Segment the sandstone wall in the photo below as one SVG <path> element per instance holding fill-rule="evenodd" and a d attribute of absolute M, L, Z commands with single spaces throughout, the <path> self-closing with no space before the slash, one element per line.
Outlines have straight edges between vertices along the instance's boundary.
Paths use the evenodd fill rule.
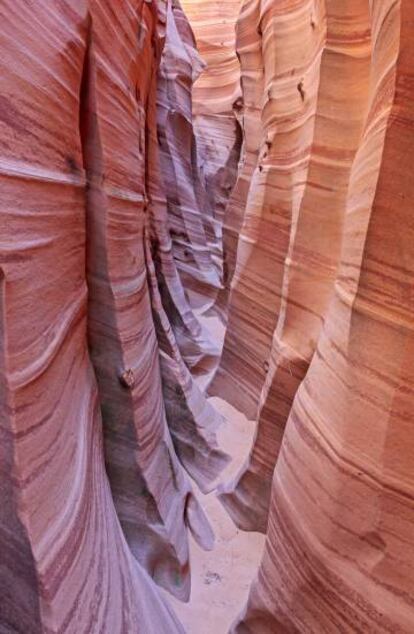
<path fill-rule="evenodd" d="M 269 77 L 280 64 L 280 78 L 271 117 L 278 118 L 276 156 L 268 159 L 277 179 L 266 184 L 266 174 L 253 181 L 248 199 L 260 197 L 260 184 L 279 225 L 256 234 L 245 259 L 240 245 L 222 368 L 228 375 L 227 395 L 253 417 L 259 405 L 256 441 L 247 464 L 235 482 L 225 485 L 222 499 L 240 527 L 267 532 L 265 555 L 246 607 L 232 631 L 240 633 L 301 632 L 411 632 L 414 626 L 412 557 L 414 516 L 412 467 L 413 345 L 413 260 L 411 207 L 414 194 L 411 175 L 413 108 L 412 76 L 414 11 L 409 1 L 289 2 L 277 4 L 263 1 L 260 8 L 263 51 L 269 51 Z M 241 371 L 243 358 L 259 364 L 259 351 L 267 361 L 262 377 Z M 252 317 L 264 337 L 262 348 L 247 327 Z M 301 43 L 302 66 L 288 53 L 294 40 Z M 255 249 L 261 254 L 269 242 L 269 257 L 256 266 Z M 271 251 L 284 269 L 278 277 L 276 259 L 266 275 Z M 316 37 L 315 49 L 305 46 Z M 278 252 L 285 231 L 289 236 Z"/>
<path fill-rule="evenodd" d="M 198 49 L 205 66 L 193 87 L 193 107 L 194 123 L 199 151 L 199 167 L 206 189 L 205 211 L 212 217 L 211 229 L 208 235 L 210 248 L 218 273 L 218 285 L 212 294 L 211 289 L 193 285 L 187 287 L 193 304 L 206 309 L 216 304 L 218 293 L 227 282 L 228 276 L 228 258 L 230 268 L 235 257 L 236 244 L 227 238 L 228 224 L 230 232 L 234 224 L 227 212 L 228 200 L 236 181 L 242 141 L 242 133 L 239 114 L 242 104 L 240 81 L 240 65 L 235 51 L 236 25 L 241 5 L 241 0 L 227 0 L 223 2 L 216 0 L 183 0 L 182 4 L 194 31 Z M 220 301 L 220 315 L 224 316 L 226 302 Z"/>
<path fill-rule="evenodd" d="M 204 547 L 212 547 L 213 537 L 206 517 L 196 501 L 183 463 L 205 490 L 226 464 L 226 456 L 218 450 L 214 432 L 221 420 L 206 403 L 193 378 L 217 353 L 187 303 L 172 255 L 165 184 L 160 174 L 157 133 L 157 104 L 162 102 L 162 77 L 172 77 L 180 61 L 182 43 L 177 34 L 189 29 L 177 3 L 161 2 L 158 14 L 154 3 L 138 0 L 114 4 L 109 0 L 75 2 L 5 2 L 1 8 L 0 174 L 3 209 L 1 216 L 1 434 L 0 607 L 2 632 L 86 632 L 112 631 L 179 632 L 182 628 L 158 594 L 151 578 L 184 600 L 189 597 L 190 580 L 187 527 Z M 180 70 L 186 93 L 175 97 L 189 114 L 189 90 L 198 62 L 188 35 L 188 55 Z M 169 130 L 169 149 L 193 140 L 190 118 L 186 130 L 180 125 Z M 177 186 L 177 207 L 181 207 L 194 165 L 183 163 Z M 192 225 L 187 234 L 205 248 L 205 236 Z M 207 258 L 196 266 L 212 269 Z"/>
<path fill-rule="evenodd" d="M 279 22 L 291 24 L 285 31 L 289 39 L 300 35 L 298 15 L 303 17 L 304 28 L 314 32 L 319 28 L 322 36 L 322 48 L 317 59 L 317 88 L 313 98 L 304 92 L 304 118 L 298 125 L 289 119 L 286 140 L 298 138 L 303 147 L 293 154 L 286 142 L 281 149 L 279 166 L 274 160 L 272 167 L 284 175 L 286 156 L 301 156 L 306 163 L 305 180 L 292 177 L 292 168 L 287 168 L 291 185 L 283 188 L 283 192 L 291 192 L 291 203 L 298 182 L 303 189 L 298 193 L 299 206 L 296 213 L 292 203 L 289 243 L 283 259 L 283 272 L 277 284 L 273 269 L 268 273 L 274 291 L 256 285 L 259 298 L 247 315 L 239 308 L 245 304 L 244 279 L 253 286 L 252 259 L 248 260 L 243 271 L 241 290 L 235 286 L 230 313 L 238 319 L 232 334 L 230 321 L 227 347 L 237 337 L 230 350 L 233 357 L 241 356 L 238 340 L 245 336 L 244 321 L 259 315 L 260 304 L 269 306 L 272 293 L 278 306 L 274 316 L 274 330 L 270 338 L 272 313 L 268 311 L 267 318 L 259 328 L 267 337 L 261 353 L 267 358 L 262 376 L 254 375 L 255 383 L 251 382 L 247 372 L 242 376 L 258 404 L 258 429 L 254 447 L 247 465 L 235 482 L 225 488 L 224 500 L 237 522 L 246 527 L 266 533 L 267 517 L 272 476 L 286 423 L 297 388 L 305 375 L 313 355 L 333 292 L 342 245 L 344 220 L 348 211 L 352 185 L 357 175 L 359 180 L 352 198 L 362 205 L 363 197 L 374 191 L 382 148 L 380 135 L 372 133 L 372 116 L 377 117 L 383 129 L 392 98 L 392 86 L 386 93 L 381 82 L 384 69 L 376 63 L 375 34 L 371 33 L 372 18 L 369 3 L 326 3 L 322 5 L 303 1 L 299 15 L 297 5 L 290 11 L 273 17 L 271 28 L 278 33 L 282 47 L 284 31 Z M 282 204 L 282 196 L 268 189 L 269 203 L 277 208 Z M 233 366 L 226 362 L 232 359 L 225 348 L 222 365 L 229 368 L 228 380 L 233 381 Z M 242 342 L 256 354 L 252 334 Z M 363 159 L 369 156 L 370 163 L 367 169 L 361 170 L 361 154 L 364 149 Z M 277 231 L 269 232 L 269 250 L 277 240 Z M 300 72 L 304 91 L 312 78 Z M 289 102 L 278 106 L 287 120 Z M 396 52 L 388 49 L 385 63 L 389 64 Z M 282 82 L 285 76 L 294 77 L 293 70 L 282 69 Z M 299 83 L 293 80 L 290 92 L 298 90 Z M 316 59 L 311 48 L 306 52 L 310 60 Z M 261 238 L 259 233 L 257 249 L 261 257 Z M 254 507 L 255 514 L 244 512 Z M 295 69 L 294 60 L 289 56 L 289 61 Z M 316 7 L 322 11 L 317 18 Z M 257 497 L 257 487 L 263 494 Z"/>
<path fill-rule="evenodd" d="M 204 492 L 210 492 L 228 460 L 215 436 L 222 421 L 201 390 L 219 360 L 219 348 L 197 316 L 208 309 L 227 323 L 223 354 L 209 393 L 222 396 L 258 424 L 254 443 L 245 465 L 233 481 L 220 485 L 220 498 L 239 528 L 266 533 L 266 550 L 246 605 L 232 630 L 236 634 L 269 634 L 275 632 L 413 632 L 414 628 L 413 330 L 414 228 L 413 220 L 414 10 L 411 0 L 183 0 L 196 36 L 177 0 L 96 0 L 31 2 L 4 0 L 0 13 L 0 201 L 0 632 L 115 632 L 176 633 L 183 629 L 154 584 L 187 601 L 190 593 L 189 531 L 206 550 L 213 546 L 213 531 L 192 490 L 189 474 Z"/>

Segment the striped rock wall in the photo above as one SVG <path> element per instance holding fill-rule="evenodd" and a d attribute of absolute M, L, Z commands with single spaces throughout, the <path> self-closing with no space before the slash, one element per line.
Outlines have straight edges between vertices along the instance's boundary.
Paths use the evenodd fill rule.
<path fill-rule="evenodd" d="M 266 532 L 272 476 L 294 396 L 309 367 L 334 289 L 343 238 L 344 220 L 348 211 L 353 180 L 358 176 L 358 190 L 351 195 L 361 204 L 363 194 L 374 192 L 383 139 L 376 129 L 384 130 L 393 95 L 391 74 L 387 75 L 386 93 L 382 76 L 385 70 L 376 63 L 376 33 L 371 29 L 372 19 L 369 3 L 354 2 L 344 3 L 327 2 L 318 21 L 314 3 L 303 2 L 301 12 L 313 19 L 313 31 L 319 26 L 323 35 L 323 52 L 318 58 L 318 90 L 312 106 L 311 98 L 305 97 L 304 108 L 312 108 L 313 128 L 312 146 L 307 169 L 307 182 L 301 196 L 297 215 L 292 218 L 291 235 L 282 277 L 274 291 L 281 299 L 276 315 L 277 321 L 272 337 L 264 382 L 259 398 L 258 427 L 254 446 L 248 462 L 236 479 L 224 487 L 223 500 L 238 524 L 246 528 Z M 297 25 L 297 8 L 289 14 L 283 14 L 283 20 L 289 19 L 292 25 Z M 390 50 L 383 64 L 395 63 L 395 51 Z M 364 161 L 369 159 L 368 168 L 361 170 L 361 148 L 364 148 Z M 250 275 L 250 261 L 246 269 L 246 277 Z M 377 129 L 372 124 L 372 116 L 376 117 Z M 378 35 L 384 37 L 385 27 Z M 366 137 L 370 143 L 365 151 Z M 273 200 L 279 206 L 279 196 Z M 338 77 L 334 84 L 330 78 Z M 246 512 L 254 508 L 256 513 Z M 273 28 L 278 29 L 277 21 Z"/>
<path fill-rule="evenodd" d="M 0 9 L 1 23 L 0 173 L 2 197 L 0 264 L 0 393 L 1 397 L 0 576 L 0 630 L 6 632 L 128 632 L 182 632 L 180 624 L 157 592 L 153 579 L 183 600 L 188 599 L 190 583 L 187 528 L 204 547 L 211 547 L 213 538 L 209 525 L 194 496 L 183 463 L 206 490 L 227 461 L 217 448 L 215 430 L 220 421 L 195 386 L 191 371 L 216 352 L 187 306 L 172 261 L 163 181 L 151 177 L 157 157 L 157 75 L 175 61 L 165 54 L 159 71 L 163 47 L 186 24 L 178 6 L 168 1 L 158 14 L 153 3 L 139 0 L 114 4 L 111 0 L 31 3 L 5 0 Z M 192 78 L 192 57 L 183 72 Z M 175 406 L 181 418 L 171 416 Z"/>
<path fill-rule="evenodd" d="M 166 2 L 158 2 L 160 17 L 160 32 L 164 31 L 165 40 L 157 82 L 157 114 L 158 128 L 152 128 L 158 135 L 160 162 L 166 204 L 169 224 L 167 233 L 173 258 L 170 267 L 175 269 L 174 282 L 176 289 L 169 294 L 174 298 L 180 297 L 182 305 L 177 308 L 178 317 L 173 324 L 176 336 L 189 348 L 188 352 L 183 349 L 187 362 L 192 367 L 200 366 L 201 354 L 197 352 L 194 345 L 196 341 L 207 362 L 213 358 L 216 363 L 219 351 L 206 349 L 206 343 L 199 332 L 200 326 L 194 318 L 183 290 L 199 285 L 214 292 L 220 282 L 217 269 L 209 242 L 214 232 L 213 221 L 207 202 L 207 193 L 204 180 L 198 168 L 200 152 L 193 129 L 192 108 L 192 88 L 203 67 L 190 26 L 179 4 L 174 1 L 167 10 Z M 149 170 L 150 177 L 154 177 L 153 171 Z M 185 339 L 188 330 L 187 343 Z"/>
<path fill-rule="evenodd" d="M 93 41 L 86 73 L 82 131 L 85 165 L 89 184 L 86 205 L 89 304 L 88 309 L 88 331 L 92 362 L 97 375 L 105 436 L 105 458 L 115 504 L 123 529 L 134 555 L 158 582 L 181 598 L 189 598 L 190 586 L 186 525 L 194 515 L 195 534 L 204 535 L 198 524 L 206 523 L 205 534 L 211 542 L 204 515 L 192 496 L 190 484 L 177 457 L 167 422 L 159 357 L 159 345 L 152 315 L 144 239 L 144 230 L 152 200 L 152 187 L 149 172 L 153 144 L 149 136 L 151 109 L 155 111 L 157 64 L 160 52 L 157 45 L 157 14 L 153 4 L 145 2 L 130 14 L 126 4 L 120 16 L 126 21 L 115 26 L 108 10 L 112 5 L 92 5 L 92 35 L 115 29 L 115 39 L 120 43 L 118 52 L 108 37 L 97 37 Z M 134 50 L 123 50 L 125 41 L 133 41 Z M 136 62 L 126 67 L 122 56 Z M 135 128 L 138 139 L 131 133 Z"/>
<path fill-rule="evenodd" d="M 178 0 L 95 0 L 30 2 L 5 0 L 0 8 L 0 184 L 2 199 L 0 253 L 0 633 L 136 632 L 173 634 L 184 631 L 153 581 L 185 601 L 191 591 L 187 531 L 206 549 L 214 544 L 210 526 L 192 491 L 188 473 L 208 492 L 228 460 L 215 439 L 221 419 L 206 401 L 198 380 L 212 373 L 219 351 L 197 318 L 199 310 L 213 307 L 228 324 L 221 364 L 210 390 L 232 402 L 258 424 L 253 448 L 240 474 L 220 487 L 220 498 L 239 527 L 267 533 L 265 553 L 245 607 L 232 629 L 233 634 L 270 634 L 276 632 L 414 632 L 413 326 L 414 232 L 413 218 L 414 8 L 410 0 L 252 0 L 221 2 L 185 0 L 184 7 L 192 21 L 205 68 Z"/>
<path fill-rule="evenodd" d="M 261 390 L 257 437 L 249 460 L 236 482 L 224 488 L 223 500 L 238 524 L 249 529 L 267 531 L 265 554 L 244 611 L 231 630 L 238 634 L 269 634 L 275 632 L 412 632 L 414 627 L 414 501 L 412 412 L 414 400 L 413 329 L 413 283 L 414 265 L 412 208 L 414 191 L 411 173 L 414 116 L 413 59 L 414 6 L 408 1 L 365 0 L 270 3 L 262 1 L 261 28 L 265 43 L 271 46 L 270 32 L 280 44 L 284 33 L 306 44 L 301 17 L 307 15 L 309 30 L 321 32 L 320 53 L 306 53 L 306 46 L 301 47 L 304 65 L 312 61 L 318 68 L 317 97 L 310 91 L 305 66 L 296 87 L 305 106 L 315 110 L 309 156 L 304 137 L 302 160 L 307 162 L 306 180 L 293 178 L 273 191 L 274 210 L 281 209 L 295 182 L 302 190 L 296 215 L 292 211 L 275 325 L 270 339 L 267 375 Z M 285 166 L 291 176 L 292 136 L 303 135 L 303 125 L 295 117 L 276 149 L 288 149 Z M 274 110 L 286 108 L 286 124 L 292 102 L 281 99 Z M 285 68 L 283 88 L 288 91 L 293 69 Z M 282 51 L 274 58 L 281 64 Z M 249 276 L 249 259 L 244 274 Z"/>
<path fill-rule="evenodd" d="M 219 349 L 208 331 L 203 328 L 189 303 L 180 253 L 183 249 L 188 266 L 206 284 L 213 288 L 216 273 L 212 264 L 204 225 L 209 219 L 203 212 L 203 201 L 205 194 L 195 159 L 196 144 L 191 117 L 191 85 L 200 65 L 191 29 L 179 4 L 175 2 L 158 2 L 159 25 L 158 29 L 163 45 L 158 73 L 153 79 L 153 97 L 148 114 L 149 151 L 147 168 L 149 204 L 146 233 L 147 268 L 150 273 L 150 287 L 159 345 L 164 402 L 169 426 L 178 456 L 203 491 L 211 490 L 214 481 L 229 459 L 217 447 L 216 431 L 223 420 L 206 400 L 198 385 L 198 380 L 209 374 L 218 362 Z"/>
<path fill-rule="evenodd" d="M 259 155 L 252 177 L 238 246 L 236 270 L 233 279 L 227 330 L 221 362 L 211 389 L 212 394 L 225 396 L 250 419 L 256 419 L 260 394 L 269 368 L 269 354 L 280 308 L 286 259 L 304 194 L 311 154 L 318 94 L 320 63 L 325 40 L 325 20 L 323 3 L 313 1 L 295 2 L 289 11 L 289 4 L 267 3 L 257 0 L 254 4 L 255 18 L 245 27 L 253 41 L 259 37 L 263 69 Z"/>
<path fill-rule="evenodd" d="M 223 224 L 223 268 L 222 287 L 218 294 L 215 305 L 215 309 L 223 321 L 227 323 L 227 315 L 231 286 L 235 270 L 240 233 L 242 229 L 252 176 L 257 164 L 262 132 L 261 114 L 264 90 L 264 73 L 262 47 L 262 43 L 258 28 L 260 18 L 259 3 L 255 0 L 242 3 L 240 13 L 235 26 L 236 39 L 235 44 L 240 67 L 240 85 L 242 96 L 235 111 L 242 133 L 243 141 L 237 179 L 226 206 Z"/>
<path fill-rule="evenodd" d="M 207 235 L 212 256 L 216 266 L 218 277 L 218 284 L 213 290 L 208 286 L 201 286 L 200 281 L 187 287 L 193 305 L 204 310 L 215 305 L 217 297 L 228 277 L 227 268 L 227 258 L 231 262 L 235 257 L 235 245 L 227 240 L 227 225 L 232 223 L 227 214 L 228 201 L 236 181 L 242 141 L 242 132 L 240 122 L 240 111 L 242 104 L 240 81 L 240 66 L 235 49 L 235 28 L 241 5 L 241 0 L 183 0 L 182 5 L 194 31 L 198 50 L 204 62 L 205 66 L 193 87 L 193 107 L 194 123 L 199 151 L 198 165 L 206 188 L 205 212 L 211 215 L 211 229 Z M 218 313 L 224 316 L 223 307 Z M 224 307 L 226 303 L 222 301 L 218 304 Z"/>

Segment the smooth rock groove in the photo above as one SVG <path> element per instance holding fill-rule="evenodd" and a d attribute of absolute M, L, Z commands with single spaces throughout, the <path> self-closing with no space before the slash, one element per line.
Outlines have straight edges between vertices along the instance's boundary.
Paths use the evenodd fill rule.
<path fill-rule="evenodd" d="M 167 213 L 165 188 L 173 178 L 164 164 L 165 181 L 161 179 L 157 132 L 162 129 L 163 89 L 173 77 L 185 41 L 189 53 L 181 63 L 184 94 L 176 96 L 177 105 L 190 112 L 190 88 L 199 64 L 190 31 L 179 5 L 168 0 L 159 5 L 141 0 L 114 4 L 110 0 L 82 1 L 75 4 L 6 2 L 1 7 L 0 177 L 3 204 L 1 242 L 1 324 L 0 369 L 1 415 L 0 630 L 7 632 L 182 632 L 181 626 L 156 589 L 150 577 L 181 599 L 188 600 L 190 585 L 187 527 L 201 545 L 210 549 L 214 539 L 206 517 L 193 495 L 184 466 L 206 491 L 228 461 L 218 448 L 214 432 L 222 420 L 205 401 L 192 376 L 206 372 L 218 353 L 189 307 L 173 258 Z M 192 184 L 194 165 L 184 163 L 176 185 L 178 213 L 186 218 L 185 194 Z M 193 138 L 190 117 L 187 131 L 180 126 L 168 131 L 168 151 Z M 191 249 L 196 251 L 196 241 L 208 252 L 201 220 L 188 228 Z M 205 257 L 196 266 L 213 271 L 213 265 Z M 207 283 L 215 284 L 214 273 L 208 274 Z M 168 94 L 168 109 L 175 100 Z"/>
<path fill-rule="evenodd" d="M 204 389 L 227 400 L 258 425 L 250 453 L 240 472 L 219 486 L 219 499 L 239 528 L 266 534 L 265 552 L 245 606 L 231 628 L 231 634 L 412 633 L 414 629 L 414 221 L 414 3 L 407 0 L 182 0 L 195 34 L 178 0 L 42 0 L 4 0 L 0 8 L 0 184 L 2 202 L 0 248 L 0 634 L 176 634 L 184 630 L 157 584 L 182 601 L 190 599 L 189 531 L 203 549 L 212 549 L 215 537 L 189 477 L 207 494 L 230 460 L 216 438 L 223 419 L 206 399 Z M 206 325 L 209 318 L 227 326 L 222 356 Z"/>
<path fill-rule="evenodd" d="M 198 282 L 196 286 L 188 284 L 187 289 L 193 305 L 208 310 L 226 320 L 229 281 L 232 275 L 237 244 L 233 237 L 239 216 L 234 220 L 234 211 L 229 210 L 228 201 L 236 181 L 242 142 L 242 133 L 239 114 L 242 106 L 240 79 L 240 64 L 235 52 L 235 28 L 242 0 L 183 0 L 182 5 L 191 23 L 199 51 L 205 65 L 193 87 L 193 108 L 194 124 L 199 151 L 199 167 L 207 194 L 205 209 L 211 216 L 211 230 L 208 235 L 210 251 L 217 268 L 218 283 L 215 289 L 203 286 Z M 243 204 L 238 216 L 243 214 L 244 208 Z"/>
<path fill-rule="evenodd" d="M 257 19 L 247 25 L 252 43 L 261 35 L 264 72 L 263 128 L 258 163 L 252 179 L 240 240 L 229 308 L 229 319 L 221 364 L 210 390 L 223 396 L 258 422 L 256 438 L 248 461 L 234 481 L 222 487 L 222 501 L 240 527 L 267 533 L 265 553 L 245 609 L 232 630 L 235 634 L 268 634 L 276 632 L 412 632 L 414 628 L 414 503 L 412 411 L 414 402 L 413 325 L 414 297 L 412 291 L 414 265 L 412 209 L 414 194 L 411 168 L 413 149 L 413 46 L 414 8 L 408 0 L 293 1 L 245 1 L 240 18 L 249 10 Z"/>

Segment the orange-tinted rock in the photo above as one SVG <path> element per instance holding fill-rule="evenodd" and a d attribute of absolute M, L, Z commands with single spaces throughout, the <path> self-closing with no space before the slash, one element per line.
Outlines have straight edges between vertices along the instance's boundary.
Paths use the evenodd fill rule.
<path fill-rule="evenodd" d="M 231 284 L 228 326 L 221 365 L 211 388 L 257 421 L 257 433 L 248 461 L 234 481 L 221 486 L 221 499 L 240 528 L 267 532 L 265 553 L 246 606 L 233 630 L 236 634 L 269 634 L 275 632 L 413 632 L 414 628 L 413 331 L 414 227 L 413 223 L 414 9 L 410 0 L 279 0 L 185 1 L 206 67 L 196 50 L 194 36 L 178 0 L 98 0 L 26 2 L 5 0 L 0 10 L 0 184 L 2 195 L 0 262 L 0 631 L 22 633 L 135 632 L 175 634 L 183 629 L 158 592 L 154 580 L 184 601 L 190 592 L 188 529 L 203 547 L 210 548 L 214 536 L 194 494 L 187 472 L 206 493 L 228 460 L 217 444 L 216 431 L 222 421 L 202 392 L 218 360 L 218 349 L 198 317 L 209 308 L 226 322 Z M 239 165 L 240 129 L 245 143 Z"/>
<path fill-rule="evenodd" d="M 73 8 L 63 3 L 41 6 L 6 3 L 2 10 L 1 41 L 2 59 L 1 146 L 0 167 L 4 205 L 1 256 L 1 314 L 2 474 L 0 531 L 1 551 L 6 553 L 1 578 L 1 627 L 14 631 L 123 631 L 176 632 L 182 628 L 161 600 L 141 563 L 155 581 L 183 599 L 188 599 L 190 587 L 187 527 L 204 547 L 212 546 L 212 531 L 193 494 L 183 464 L 206 490 L 228 460 L 218 448 L 214 433 L 221 419 L 206 402 L 191 374 L 208 370 L 217 353 L 189 307 L 172 255 L 165 187 L 157 151 L 157 70 L 164 46 L 163 72 L 170 82 L 180 58 L 167 52 L 182 45 L 178 30 L 192 36 L 178 3 L 165 2 L 159 18 L 154 3 L 136 0 L 119 4 L 115 15 L 112 0 L 83 2 Z M 194 143 L 191 126 L 190 87 L 198 61 L 193 47 L 180 77 L 186 91 L 176 96 L 176 104 L 189 112 L 189 128 L 173 127 L 169 132 L 170 149 L 178 148 L 174 166 L 184 157 L 180 144 Z M 191 171 L 183 160 L 180 207 L 194 194 Z M 204 235 L 189 227 L 190 247 L 196 249 L 193 239 L 204 246 L 206 267 L 214 272 Z"/>
<path fill-rule="evenodd" d="M 272 343 L 266 379 L 260 397 L 257 435 L 249 461 L 235 482 L 225 487 L 224 501 L 239 525 L 253 530 L 266 531 L 272 477 L 285 427 L 296 391 L 306 372 L 313 355 L 333 292 L 341 249 L 343 224 L 349 201 L 349 187 L 363 134 L 371 121 L 367 117 L 373 100 L 381 88 L 369 80 L 373 73 L 373 46 L 369 5 L 350 3 L 326 3 L 326 12 L 318 18 L 313 3 L 303 2 L 303 11 L 312 17 L 311 30 L 321 29 L 325 40 L 319 61 L 319 81 L 313 104 L 310 97 L 305 98 L 314 119 L 312 144 L 305 183 L 292 221 L 292 232 L 280 290 L 281 301 Z M 298 135 L 305 147 L 306 127 L 293 126 L 289 136 Z M 272 28 L 282 36 L 279 20 L 286 22 L 288 14 L 274 17 Z M 370 147 L 371 159 L 379 159 L 380 143 L 378 149 Z M 286 31 L 286 38 L 299 37 L 295 27 Z M 297 7 L 290 14 L 291 24 L 297 24 Z M 389 101 L 381 93 L 382 107 L 389 107 Z M 303 72 L 303 91 L 310 80 Z M 377 169 L 376 160 L 371 160 L 370 168 Z M 308 49 L 309 58 L 313 61 L 313 51 Z M 273 200 L 279 205 L 278 194 Z M 292 179 L 292 189 L 298 180 Z"/>
<path fill-rule="evenodd" d="M 223 228 L 228 200 L 236 180 L 241 144 L 241 132 L 238 120 L 241 103 L 240 68 L 235 49 L 235 26 L 241 6 L 241 0 L 183 0 L 182 4 L 194 31 L 198 49 L 205 63 L 205 67 L 193 88 L 193 105 L 194 125 L 197 137 L 198 163 L 206 188 L 205 213 L 209 213 L 212 219 L 211 230 L 208 234 L 209 244 L 219 277 L 219 283 L 213 293 L 209 287 L 204 288 L 199 284 L 187 287 L 193 304 L 207 308 L 213 304 L 226 276 L 225 263 L 223 268 Z"/>
<path fill-rule="evenodd" d="M 193 509 L 191 517 L 196 523 L 195 534 L 203 536 L 198 524 L 205 522 L 195 500 L 191 500 L 191 486 L 177 458 L 167 424 L 158 354 L 158 342 L 154 326 L 147 276 L 144 240 L 149 177 L 146 169 L 151 155 L 147 132 L 149 112 L 156 107 L 154 84 L 157 71 L 157 16 L 151 3 L 136 3 L 134 14 L 128 16 L 127 4 L 120 8 L 121 21 L 115 26 L 108 10 L 111 5 L 92 4 L 92 40 L 89 66 L 87 70 L 82 130 L 85 148 L 85 163 L 89 185 L 87 198 L 89 311 L 88 330 L 92 360 L 97 374 L 105 435 L 105 459 L 115 504 L 125 535 L 133 553 L 156 581 L 184 599 L 189 598 L 190 586 L 186 524 L 192 524 L 187 510 Z M 128 390 L 118 376 L 126 370 L 131 371 L 135 380 Z M 108 35 L 112 30 L 119 47 L 114 47 Z M 206 523 L 205 536 L 209 544 L 212 540 Z M 130 132 L 135 129 L 141 133 L 137 140 Z M 132 60 L 127 66 L 123 59 Z"/>
<path fill-rule="evenodd" d="M 252 587 L 246 612 L 233 631 L 243 633 L 331 631 L 368 632 L 412 632 L 414 627 L 414 531 L 414 485 L 412 463 L 414 452 L 412 425 L 414 370 L 412 359 L 414 350 L 412 281 L 414 273 L 412 205 L 414 194 L 411 166 L 414 156 L 412 133 L 414 122 L 413 42 L 414 6 L 407 0 L 400 3 L 379 1 L 346 3 L 357 21 L 365 12 L 370 27 L 366 34 L 371 46 L 369 89 L 364 125 L 349 177 L 340 262 L 333 295 L 309 370 L 297 393 L 282 442 L 274 475 L 266 548 L 258 578 Z M 395 100 L 387 123 L 395 76 L 395 59 L 399 47 Z M 344 10 L 345 3 L 326 2 L 328 16 L 330 9 Z"/>
<path fill-rule="evenodd" d="M 249 418 L 256 418 L 260 394 L 268 368 L 268 361 L 272 339 L 280 309 L 286 259 L 288 255 L 291 238 L 294 233 L 308 172 L 319 83 L 320 62 L 325 36 L 325 21 L 323 3 L 305 0 L 283 10 L 278 4 L 261 2 L 254 7 L 256 19 L 250 19 L 249 26 L 253 40 L 260 34 L 263 59 L 262 131 L 258 161 L 253 174 L 238 248 L 236 269 L 232 284 L 228 325 L 221 363 L 211 390 L 212 394 L 224 395 Z"/>
<path fill-rule="evenodd" d="M 261 110 L 264 88 L 264 74 L 261 37 L 257 29 L 259 24 L 260 17 L 258 0 L 250 0 L 242 4 L 241 12 L 235 26 L 236 36 L 235 44 L 240 65 L 241 96 L 233 107 L 243 134 L 243 142 L 237 180 L 226 207 L 223 224 L 223 287 L 218 294 L 215 307 L 223 320 L 227 321 L 227 314 L 230 290 L 235 268 L 239 236 L 243 223 L 251 179 L 257 163 L 262 133 Z"/>

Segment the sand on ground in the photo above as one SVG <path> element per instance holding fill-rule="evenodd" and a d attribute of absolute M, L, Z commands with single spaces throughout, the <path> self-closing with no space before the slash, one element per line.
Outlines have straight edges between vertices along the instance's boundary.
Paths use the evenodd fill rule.
<path fill-rule="evenodd" d="M 215 492 L 203 496 L 194 484 L 195 490 L 210 520 L 216 535 L 215 548 L 209 552 L 202 551 L 191 538 L 191 553 L 192 587 L 190 603 L 184 604 L 168 595 L 169 600 L 183 624 L 188 634 L 226 634 L 245 604 L 251 582 L 257 573 L 264 545 L 264 534 L 242 532 L 236 527 L 218 500 Z M 255 429 L 255 425 L 224 400 L 217 398 L 208 399 L 226 419 L 219 432 L 219 441 L 222 448 L 232 457 L 232 461 L 220 479 L 224 483 L 237 473 L 247 456 L 251 447 Z"/>

